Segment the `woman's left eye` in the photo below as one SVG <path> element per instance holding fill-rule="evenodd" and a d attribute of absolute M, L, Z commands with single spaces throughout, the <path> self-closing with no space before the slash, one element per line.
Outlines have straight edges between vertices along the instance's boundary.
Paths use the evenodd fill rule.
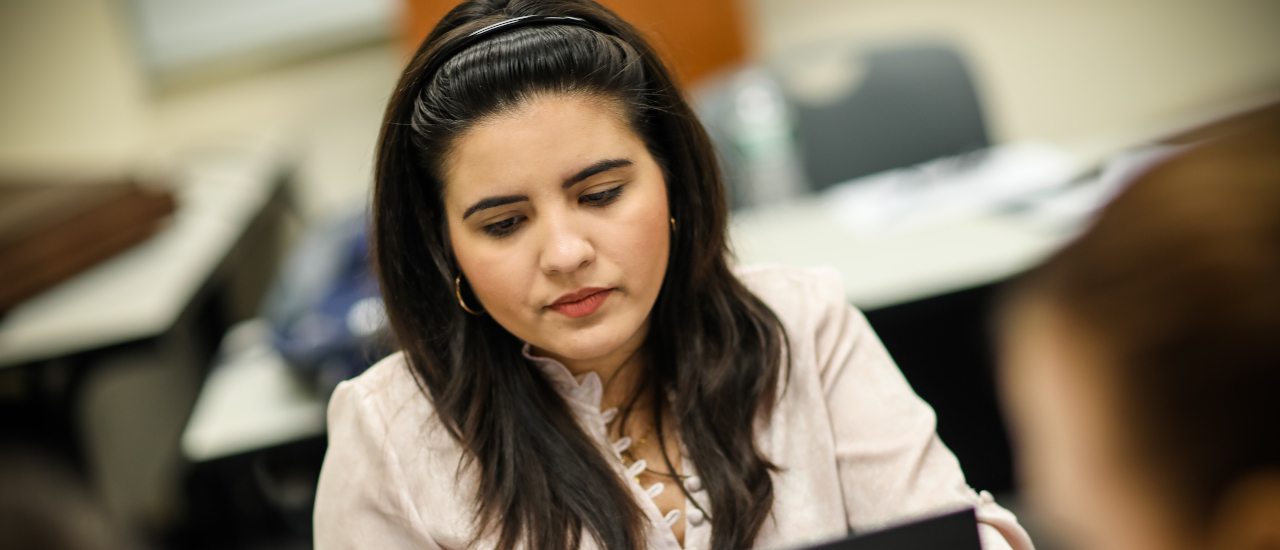
<path fill-rule="evenodd" d="M 613 202 L 621 195 L 624 186 L 620 185 L 619 186 L 606 190 L 590 194 L 584 195 L 579 198 L 579 203 L 591 206 L 604 206 Z"/>
<path fill-rule="evenodd" d="M 504 237 L 514 232 L 523 220 L 524 216 L 513 216 L 485 226 L 483 228 L 484 232 L 490 236 L 498 238 Z"/>

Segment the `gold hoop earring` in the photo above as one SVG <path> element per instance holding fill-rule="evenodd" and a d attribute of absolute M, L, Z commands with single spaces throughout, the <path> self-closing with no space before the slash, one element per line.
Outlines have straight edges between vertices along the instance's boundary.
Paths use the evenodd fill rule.
<path fill-rule="evenodd" d="M 674 217 L 669 218 L 669 219 L 672 232 L 676 232 L 676 223 L 674 219 Z"/>
<path fill-rule="evenodd" d="M 467 313 L 478 316 L 483 314 L 484 310 L 477 311 L 470 308 L 466 305 L 461 294 L 461 288 L 460 284 L 461 276 L 458 276 L 455 280 L 455 293 L 459 304 Z"/>

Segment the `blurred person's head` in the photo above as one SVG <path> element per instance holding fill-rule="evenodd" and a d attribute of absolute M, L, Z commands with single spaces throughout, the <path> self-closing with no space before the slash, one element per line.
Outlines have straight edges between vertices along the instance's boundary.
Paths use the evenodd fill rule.
<path fill-rule="evenodd" d="M 1206 142 L 1147 171 L 1107 208 L 1088 232 L 1018 283 L 1005 302 L 1000 324 L 1004 395 L 1018 447 L 1023 486 L 1063 539 L 1089 550 L 1280 549 L 1280 119 L 1275 110 L 1249 121 L 1248 129 Z"/>

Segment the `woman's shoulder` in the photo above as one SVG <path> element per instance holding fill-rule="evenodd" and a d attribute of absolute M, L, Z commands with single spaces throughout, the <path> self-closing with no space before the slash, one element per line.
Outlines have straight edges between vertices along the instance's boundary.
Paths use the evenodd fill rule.
<path fill-rule="evenodd" d="M 839 271 L 833 267 L 826 266 L 816 267 L 800 267 L 772 264 L 756 264 L 734 266 L 734 274 L 753 291 L 773 289 L 783 289 L 794 290 L 800 288 L 831 291 L 837 288 L 843 288 L 842 278 Z"/>
<path fill-rule="evenodd" d="M 430 401 L 420 388 L 403 353 L 394 353 L 359 375 L 338 385 L 330 401 L 328 413 L 328 447 L 318 483 L 316 499 L 317 547 L 332 546 L 356 547 L 350 543 L 361 540 L 360 547 L 407 547 L 411 539 L 416 547 L 433 546 L 432 539 L 465 539 L 473 477 L 461 473 L 462 451 L 442 425 Z M 390 546 L 369 541 L 394 541 Z"/>
<path fill-rule="evenodd" d="M 341 383 L 334 392 L 355 392 L 380 404 L 401 404 L 408 400 L 411 394 L 421 394 L 402 350 L 389 355 L 368 368 L 361 374 Z"/>
<path fill-rule="evenodd" d="M 854 350 L 882 349 L 866 319 L 848 300 L 840 271 L 829 267 L 809 268 L 769 265 L 738 267 L 735 271 L 740 280 L 775 313 L 786 332 L 792 357 L 793 376 L 802 376 L 808 372 L 820 377 L 832 376 L 840 371 L 845 359 L 852 357 L 864 360 L 877 354 L 853 353 Z"/>
<path fill-rule="evenodd" d="M 746 287 L 769 306 L 788 328 L 798 328 L 825 317 L 841 314 L 850 306 L 845 294 L 842 278 L 838 270 L 830 267 L 803 268 L 778 265 L 751 265 L 735 267 L 735 274 Z"/>
<path fill-rule="evenodd" d="M 434 436 L 428 439 L 437 439 L 434 435 L 440 435 L 441 443 L 452 442 L 445 431 L 441 429 L 439 419 L 430 400 L 423 392 L 415 377 L 403 352 L 395 352 L 370 367 L 362 374 L 339 384 L 330 400 L 329 411 L 330 432 L 334 432 L 335 424 L 356 423 L 359 431 L 375 431 L 380 438 L 389 438 L 394 442 L 396 433 L 406 431 L 422 434 L 424 429 Z"/>

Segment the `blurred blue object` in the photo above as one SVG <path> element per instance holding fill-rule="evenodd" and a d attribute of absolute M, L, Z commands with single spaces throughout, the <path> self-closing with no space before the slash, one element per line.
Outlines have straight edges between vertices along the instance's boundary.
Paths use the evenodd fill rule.
<path fill-rule="evenodd" d="M 818 44 L 782 55 L 766 65 L 752 65 L 729 73 L 698 90 L 694 101 L 723 161 L 734 207 L 766 204 L 807 191 L 817 191 L 858 177 L 989 147 L 990 143 L 979 97 L 961 53 L 947 44 L 928 43 L 885 47 Z"/>
<path fill-rule="evenodd" d="M 279 275 L 265 301 L 263 315 L 272 326 L 275 346 L 291 365 L 314 383 L 322 395 L 327 395 L 337 383 L 359 374 L 391 350 L 384 310 L 377 281 L 371 267 L 367 237 L 368 217 L 362 213 L 316 225 L 305 234 L 286 259 Z"/>

